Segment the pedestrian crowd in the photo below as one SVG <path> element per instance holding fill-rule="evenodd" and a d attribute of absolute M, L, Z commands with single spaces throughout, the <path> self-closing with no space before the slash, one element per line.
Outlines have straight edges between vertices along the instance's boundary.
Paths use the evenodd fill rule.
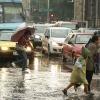
<path fill-rule="evenodd" d="M 84 47 L 82 47 L 80 56 L 77 59 L 74 65 L 73 70 L 71 74 L 70 80 L 70 84 L 64 89 L 61 91 L 65 94 L 63 95 L 67 95 L 67 93 L 68 89 L 72 87 L 73 85 L 76 92 L 77 89 L 79 85 L 84 84 L 84 93 L 93 95 L 93 93 L 91 91 L 91 83 L 93 75 L 93 73 L 98 74 L 100 71 L 100 31 L 96 31 L 98 32 L 95 32 L 91 39 L 88 42 Z M 22 68 L 22 72 L 27 72 L 26 68 L 27 69 L 28 68 L 27 65 L 27 55 L 24 49 L 27 45 L 31 47 L 33 49 L 34 49 L 32 45 L 30 43 L 29 37 L 30 38 L 33 32 L 34 33 L 35 31 L 34 27 L 32 32 L 30 28 L 27 28 L 22 36 L 20 36 L 20 37 L 17 42 L 18 42 L 16 46 L 16 51 L 17 51 L 19 55 L 19 59 L 13 62 L 12 61 L 12 66 L 16 66 L 16 65 L 20 64 L 21 68 Z"/>
<path fill-rule="evenodd" d="M 61 91 L 65 94 L 63 95 L 67 95 L 65 96 L 69 95 L 67 93 L 68 89 L 72 87 L 73 85 L 75 90 L 76 91 L 78 87 L 82 84 L 84 84 L 84 93 L 90 95 L 94 95 L 93 91 L 92 93 L 91 90 L 91 84 L 92 78 L 94 73 L 97 74 L 100 72 L 100 31 L 96 31 L 92 37 L 85 46 L 86 47 L 82 47 L 80 57 L 78 57 L 74 65 L 73 70 L 70 77 L 70 82 L 68 86 L 64 89 Z"/>

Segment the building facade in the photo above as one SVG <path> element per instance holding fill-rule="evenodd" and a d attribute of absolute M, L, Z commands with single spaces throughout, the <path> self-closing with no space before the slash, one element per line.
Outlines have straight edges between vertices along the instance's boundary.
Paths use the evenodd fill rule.
<path fill-rule="evenodd" d="M 77 21 L 84 21 L 88 22 L 88 27 L 99 28 L 100 26 L 100 5 L 99 7 L 100 3 L 100 0 L 74 0 L 74 19 Z"/>

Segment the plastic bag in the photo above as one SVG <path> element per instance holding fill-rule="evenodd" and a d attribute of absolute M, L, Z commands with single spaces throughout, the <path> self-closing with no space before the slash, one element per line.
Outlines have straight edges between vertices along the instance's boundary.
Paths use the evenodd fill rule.
<path fill-rule="evenodd" d="M 78 68 L 82 69 L 82 65 L 80 61 L 79 60 L 78 58 L 75 63 L 75 66 Z"/>

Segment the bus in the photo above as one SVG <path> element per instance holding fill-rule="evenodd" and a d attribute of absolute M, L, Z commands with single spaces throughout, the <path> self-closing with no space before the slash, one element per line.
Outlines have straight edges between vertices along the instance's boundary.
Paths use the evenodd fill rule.
<path fill-rule="evenodd" d="M 0 0 L 0 30 L 15 30 L 22 27 L 26 26 L 25 19 L 23 11 L 22 1 L 20 0 Z"/>

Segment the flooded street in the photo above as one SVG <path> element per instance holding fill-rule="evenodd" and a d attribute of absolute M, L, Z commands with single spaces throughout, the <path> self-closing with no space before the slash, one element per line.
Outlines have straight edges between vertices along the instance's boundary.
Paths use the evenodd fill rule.
<path fill-rule="evenodd" d="M 32 66 L 30 66 L 31 70 L 31 72 L 27 74 L 28 73 L 24 74 L 21 72 L 21 68 L 6 68 L 4 67 L 0 68 L 0 100 L 100 100 L 100 78 L 96 76 L 95 76 L 93 80 L 92 86 L 93 92 L 96 94 L 93 96 L 87 96 L 83 94 L 83 86 L 79 87 L 78 91 L 76 93 L 72 87 L 69 91 L 68 89 L 68 97 L 64 96 L 62 92 L 62 88 L 63 90 L 69 82 L 69 78 L 71 73 L 71 71 L 69 67 L 67 67 L 67 65 L 63 63 L 61 57 L 57 57 L 53 56 L 49 58 L 46 56 L 41 56 L 41 54 L 37 54 L 34 59 L 34 62 Z"/>

